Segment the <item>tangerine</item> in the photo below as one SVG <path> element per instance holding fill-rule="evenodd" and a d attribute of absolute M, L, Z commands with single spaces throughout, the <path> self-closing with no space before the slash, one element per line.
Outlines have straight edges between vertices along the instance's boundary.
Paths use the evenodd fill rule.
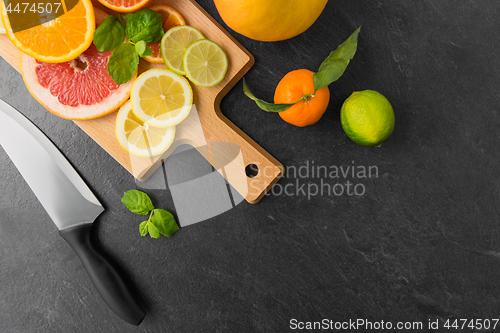
<path fill-rule="evenodd" d="M 311 125 L 317 122 L 325 112 L 329 104 L 330 94 L 328 87 L 322 88 L 314 93 L 314 72 L 304 69 L 300 69 L 287 73 L 279 83 L 275 91 L 274 103 L 278 104 L 285 103 L 294 103 L 301 99 L 304 95 L 315 94 L 305 98 L 285 111 L 279 112 L 280 117 L 285 121 L 293 125 L 300 127 Z"/>

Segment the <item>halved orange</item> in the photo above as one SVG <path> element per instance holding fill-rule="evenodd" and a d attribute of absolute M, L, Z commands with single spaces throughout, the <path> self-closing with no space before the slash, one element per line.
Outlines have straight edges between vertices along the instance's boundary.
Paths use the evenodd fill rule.
<path fill-rule="evenodd" d="M 163 28 L 165 33 L 171 28 L 175 26 L 187 24 L 181 14 L 171 7 L 166 5 L 156 5 L 149 8 L 162 14 Z M 147 44 L 152 52 L 151 56 L 142 57 L 149 62 L 154 63 L 164 63 L 161 53 L 161 41 L 156 42 Z"/>
<path fill-rule="evenodd" d="M 1 16 L 9 38 L 16 47 L 21 51 L 40 61 L 51 63 L 61 63 L 74 59 L 84 52 L 92 43 L 95 26 L 94 10 L 92 5 L 91 0 L 80 0 L 74 8 L 61 16 L 53 20 L 26 30 L 19 31 L 14 33 L 11 28 L 10 23 L 4 5 L 2 4 Z"/>
<path fill-rule="evenodd" d="M 126 13 L 138 11 L 139 10 L 146 6 L 148 3 L 152 1 L 153 0 L 99 0 L 99 2 L 108 8 L 109 8 L 115 11 L 120 12 Z"/>
<path fill-rule="evenodd" d="M 6 31 L 3 25 L 3 21 L 1 15 L 0 16 L 0 34 L 6 34 Z"/>

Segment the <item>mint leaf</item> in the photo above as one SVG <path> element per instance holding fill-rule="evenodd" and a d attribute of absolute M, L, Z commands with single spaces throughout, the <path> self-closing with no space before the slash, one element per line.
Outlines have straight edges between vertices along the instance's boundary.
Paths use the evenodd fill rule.
<path fill-rule="evenodd" d="M 314 74 L 314 85 L 315 91 L 319 90 L 327 86 L 341 77 L 345 71 L 350 61 L 355 55 L 357 48 L 358 37 L 361 27 L 360 27 L 345 41 L 334 51 L 329 55 L 321 65 L 317 73 Z"/>
<path fill-rule="evenodd" d="M 157 228 L 160 233 L 167 237 L 169 237 L 174 233 L 179 230 L 178 226 L 173 215 L 169 212 L 165 210 L 161 209 L 155 209 L 152 216 L 151 221 Z"/>
<path fill-rule="evenodd" d="M 149 233 L 151 237 L 152 238 L 156 238 L 156 239 L 160 237 L 160 234 L 158 230 L 154 224 L 150 222 L 147 223 Z"/>
<path fill-rule="evenodd" d="M 142 215 L 146 215 L 150 213 L 149 219 L 139 224 L 139 231 L 141 236 L 145 236 L 149 233 L 150 237 L 155 239 L 160 238 L 160 234 L 169 237 L 180 229 L 177 224 L 173 215 L 168 211 L 161 209 L 155 209 L 149 196 L 144 192 L 137 190 L 125 191 L 121 201 L 128 209 L 135 213 Z"/>
<path fill-rule="evenodd" d="M 146 50 L 145 51 L 141 56 L 141 57 L 150 56 L 152 55 L 151 48 L 150 50 L 149 46 L 146 46 Z"/>
<path fill-rule="evenodd" d="M 137 53 L 140 57 L 143 57 L 145 52 L 146 52 L 147 46 L 145 42 L 144 41 L 140 41 L 135 44 L 135 48 Z"/>
<path fill-rule="evenodd" d="M 147 194 L 143 192 L 136 190 L 131 190 L 126 192 L 125 192 L 121 200 L 122 203 L 132 212 L 141 215 L 147 215 L 151 210 L 155 210 L 151 200 Z"/>
<path fill-rule="evenodd" d="M 157 35 L 152 39 L 154 43 L 155 42 L 160 41 L 164 35 L 165 33 L 165 32 L 162 27 L 162 29 L 158 31 Z"/>
<path fill-rule="evenodd" d="M 142 236 L 146 236 L 148 233 L 149 232 L 147 224 L 148 224 L 148 221 L 145 221 L 141 223 L 139 227 L 140 235 Z"/>
<path fill-rule="evenodd" d="M 130 21 L 135 14 L 136 13 L 128 13 L 126 14 L 125 15 L 125 19 L 128 21 L 126 22 Z"/>
<path fill-rule="evenodd" d="M 284 111 L 288 109 L 292 106 L 300 101 L 300 100 L 295 103 L 291 104 L 275 104 L 266 102 L 255 97 L 254 95 L 249 89 L 244 78 L 243 79 L 243 90 L 246 96 L 255 101 L 258 106 L 263 110 L 269 112 L 280 112 Z"/>
<path fill-rule="evenodd" d="M 94 37 L 93 41 L 98 51 L 102 52 L 105 51 L 110 51 L 122 44 L 125 38 L 125 24 L 112 15 L 109 15 L 98 28 L 94 31 Z"/>
<path fill-rule="evenodd" d="M 134 43 L 136 43 L 142 40 L 147 43 L 155 42 L 159 40 L 159 34 L 163 35 L 163 26 L 162 17 L 161 13 L 156 12 L 148 8 L 145 8 L 135 13 L 131 16 L 126 16 L 127 20 L 126 30 L 126 34 L 130 40 Z"/>
<path fill-rule="evenodd" d="M 114 82 L 118 85 L 125 83 L 132 79 L 136 72 L 139 62 L 139 57 L 134 46 L 127 43 L 123 43 L 114 50 L 111 55 L 108 62 L 108 71 L 109 75 L 113 78 Z"/>

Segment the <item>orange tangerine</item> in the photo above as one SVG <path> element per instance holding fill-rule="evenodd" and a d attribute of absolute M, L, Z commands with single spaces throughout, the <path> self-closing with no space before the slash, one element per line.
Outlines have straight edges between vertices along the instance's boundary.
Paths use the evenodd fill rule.
<path fill-rule="evenodd" d="M 279 116 L 287 122 L 296 126 L 302 127 L 314 124 L 322 117 L 328 106 L 330 97 L 330 93 L 328 87 L 324 87 L 311 96 L 297 103 L 285 111 L 279 112 Z M 295 103 L 305 95 L 314 93 L 314 83 L 313 78 L 315 73 L 305 69 L 300 69 L 287 73 L 279 83 L 275 91 L 274 103 L 278 104 L 285 103 Z"/>

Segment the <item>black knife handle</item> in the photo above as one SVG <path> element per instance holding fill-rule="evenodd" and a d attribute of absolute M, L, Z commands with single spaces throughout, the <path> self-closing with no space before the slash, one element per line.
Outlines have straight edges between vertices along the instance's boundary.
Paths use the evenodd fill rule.
<path fill-rule="evenodd" d="M 113 267 L 93 246 L 90 241 L 90 235 L 93 223 L 89 223 L 65 229 L 59 231 L 59 233 L 77 254 L 95 286 L 104 300 L 115 313 L 124 320 L 134 325 L 139 325 L 145 316 L 145 312 L 139 305 L 134 298 L 121 277 Z"/>

